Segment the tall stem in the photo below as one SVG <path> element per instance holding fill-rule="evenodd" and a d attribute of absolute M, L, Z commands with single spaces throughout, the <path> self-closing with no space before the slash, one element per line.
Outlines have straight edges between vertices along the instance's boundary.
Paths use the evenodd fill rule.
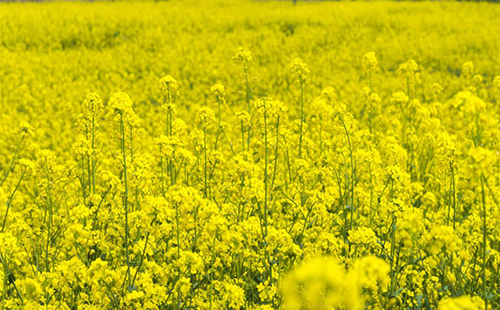
<path fill-rule="evenodd" d="M 22 135 L 16 147 L 16 148 L 15 152 L 8 169 L 5 173 L 3 178 L 1 182 L 0 181 L 0 186 L 2 186 L 7 179 L 14 165 L 17 158 L 17 156 L 19 152 L 21 144 L 24 139 L 25 135 Z"/>
<path fill-rule="evenodd" d="M 481 176 L 482 202 L 483 210 L 482 214 L 483 220 L 483 232 L 482 255 L 482 272 L 483 296 L 485 305 L 485 309 L 488 309 L 487 291 L 486 274 L 486 254 L 487 249 L 486 245 L 487 239 L 487 228 L 486 213 L 487 207 L 486 209 L 485 189 L 484 185 L 485 181 L 485 178 L 483 174 Z"/>
<path fill-rule="evenodd" d="M 216 238 L 217 234 L 215 233 L 214 235 L 212 247 L 211 267 L 210 268 L 210 282 L 209 301 L 209 309 L 212 310 L 213 308 L 212 302 L 213 288 L 213 276 L 214 272 L 213 269 L 215 261 L 215 248 Z"/>
<path fill-rule="evenodd" d="M 246 63 L 244 63 L 243 66 L 244 74 L 245 78 L 246 90 L 246 100 L 248 112 L 251 117 L 251 107 L 250 103 L 251 99 L 251 93 L 249 81 L 248 76 L 248 69 Z M 250 140 L 251 130 L 251 126 L 248 126 L 247 137 L 247 148 L 249 151 Z"/>
<path fill-rule="evenodd" d="M 350 160 L 350 179 L 351 183 L 350 190 L 351 194 L 350 217 L 350 229 L 352 229 L 353 223 L 354 200 L 354 164 L 353 151 L 349 132 L 346 125 L 343 117 L 341 115 L 340 119 L 342 123 L 348 143 Z"/>
<path fill-rule="evenodd" d="M 127 283 L 130 287 L 131 279 L 130 265 L 129 244 L 129 238 L 128 215 L 128 185 L 127 172 L 126 153 L 125 140 L 126 142 L 125 135 L 125 131 L 123 117 L 123 113 L 120 116 L 120 122 L 121 144 L 121 150 L 123 158 L 123 168 L 124 184 L 125 190 L 123 204 L 124 202 L 125 214 L 125 242 L 126 252 L 127 274 Z"/>
<path fill-rule="evenodd" d="M 207 193 L 208 187 L 207 189 L 208 179 L 208 168 L 207 149 L 207 142 L 206 131 L 206 127 L 205 125 L 203 129 L 204 145 L 204 197 L 207 198 Z"/>
<path fill-rule="evenodd" d="M 302 142 L 303 132 L 304 112 L 304 84 L 302 79 L 300 79 L 300 86 L 301 90 L 300 101 L 301 108 L 300 109 L 300 125 L 299 140 L 299 144 L 298 157 L 301 158 L 302 158 Z"/>
<path fill-rule="evenodd" d="M 92 122 L 91 141 L 92 153 L 91 157 L 92 169 L 92 193 L 95 194 L 96 188 L 95 189 L 96 183 L 96 165 L 97 165 L 95 157 L 95 139 L 96 131 L 95 116 L 93 113 L 92 118 Z"/>
<path fill-rule="evenodd" d="M 453 228 L 455 231 L 456 217 L 456 191 L 455 178 L 455 174 L 453 166 L 451 168 L 452 186 L 453 198 L 452 197 L 453 209 Z"/>
<path fill-rule="evenodd" d="M 218 144 L 220 136 L 222 131 L 221 120 L 221 103 L 219 99 L 217 97 L 218 111 L 218 129 L 216 138 L 214 147 L 217 152 L 218 146 Z"/>
<path fill-rule="evenodd" d="M 6 210 L 2 226 L 1 232 L 4 232 L 5 227 L 8 215 L 9 210 L 13 199 L 25 175 L 25 172 L 23 172 L 14 190 L 8 200 L 6 206 Z"/>
<path fill-rule="evenodd" d="M 267 122 L 267 111 L 264 111 L 264 140 L 265 138 L 264 145 L 265 160 L 264 179 L 265 187 L 264 208 L 264 231 L 266 237 L 267 235 L 267 228 L 268 222 L 267 217 L 268 209 L 267 211 L 268 205 L 268 143 Z"/>

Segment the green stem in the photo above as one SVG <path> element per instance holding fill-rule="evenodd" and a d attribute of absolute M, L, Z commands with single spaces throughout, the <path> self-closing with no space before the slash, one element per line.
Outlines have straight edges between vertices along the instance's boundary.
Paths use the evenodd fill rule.
<path fill-rule="evenodd" d="M 5 227 L 8 215 L 9 210 L 11 205 L 11 203 L 25 175 L 25 172 L 23 172 L 19 180 L 6 205 L 6 210 L 4 218 L 2 225 L 2 229 L 1 232 L 4 232 Z"/>
<path fill-rule="evenodd" d="M 304 112 L 304 83 L 302 79 L 300 79 L 300 86 L 301 90 L 300 99 L 300 103 L 301 107 L 300 112 L 300 125 L 299 140 L 299 144 L 298 157 L 301 158 L 302 158 L 302 146 L 303 132 Z"/>
<path fill-rule="evenodd" d="M 207 189 L 208 175 L 208 168 L 207 149 L 207 143 L 206 130 L 206 126 L 203 127 L 204 146 L 204 198 L 207 198 L 207 193 L 208 187 Z"/>
<path fill-rule="evenodd" d="M 212 254 L 210 270 L 210 282 L 209 301 L 209 309 L 212 310 L 213 308 L 212 304 L 213 286 L 213 276 L 214 272 L 213 269 L 215 261 L 215 250 L 216 236 L 217 234 L 215 233 L 214 235 L 212 249 Z"/>
<path fill-rule="evenodd" d="M 14 165 L 17 158 L 17 156 L 19 152 L 21 144 L 25 137 L 25 135 L 22 135 L 16 147 L 16 148 L 15 152 L 8 169 L 4 175 L 4 176 L 1 182 L 0 181 L 0 186 L 2 186 L 7 179 Z"/>
<path fill-rule="evenodd" d="M 353 223 L 354 201 L 354 159 L 352 145 L 349 132 L 346 125 L 344 120 L 343 117 L 339 117 L 342 123 L 348 143 L 350 160 L 350 179 L 351 183 L 350 190 L 351 194 L 350 217 L 350 229 L 352 229 Z"/>
<path fill-rule="evenodd" d="M 244 74 L 245 78 L 246 90 L 246 100 L 248 112 L 251 117 L 251 103 L 250 105 L 251 97 L 251 92 L 248 77 L 248 69 L 246 63 L 244 63 L 243 66 Z M 249 149 L 251 132 L 251 126 L 248 126 L 247 146 L 248 151 Z"/>
<path fill-rule="evenodd" d="M 483 174 L 481 176 L 482 199 L 483 213 L 482 211 L 483 223 L 483 233 L 482 256 L 482 272 L 483 296 L 485 305 L 485 309 L 488 309 L 487 288 L 486 277 L 486 254 L 487 249 L 486 245 L 487 241 L 487 226 L 486 213 L 487 207 L 486 209 L 485 188 L 484 184 L 485 182 L 485 178 Z"/>
<path fill-rule="evenodd" d="M 125 131 L 123 118 L 123 114 L 120 114 L 120 122 L 121 144 L 121 148 L 123 159 L 123 165 L 124 185 L 125 189 L 124 198 L 124 202 L 123 200 L 125 211 L 125 242 L 126 252 L 127 274 L 127 281 L 128 287 L 130 287 L 131 279 L 130 261 L 129 248 L 129 237 L 128 214 L 128 188 L 127 169 L 127 165 L 125 141 L 126 141 L 125 136 Z"/>

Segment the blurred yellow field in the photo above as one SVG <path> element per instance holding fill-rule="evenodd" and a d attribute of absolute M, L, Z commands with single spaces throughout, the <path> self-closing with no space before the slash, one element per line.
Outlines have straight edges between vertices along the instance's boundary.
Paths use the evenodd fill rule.
<path fill-rule="evenodd" d="M 490 3 L 428 2 L 309 2 L 229 0 L 176 0 L 156 2 L 78 2 L 0 3 L 0 291 L 0 309 L 384 309 L 500 309 L 500 164 L 500 6 Z"/>

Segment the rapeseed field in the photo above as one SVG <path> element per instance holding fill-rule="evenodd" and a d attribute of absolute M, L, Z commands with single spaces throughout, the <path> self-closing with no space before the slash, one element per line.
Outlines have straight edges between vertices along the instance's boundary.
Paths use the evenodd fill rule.
<path fill-rule="evenodd" d="M 489 3 L 431 2 L 309 2 L 230 0 L 175 0 L 167 1 L 0 3 L 0 309 L 203 309 L 310 310 L 343 309 L 500 309 L 500 6 Z"/>

